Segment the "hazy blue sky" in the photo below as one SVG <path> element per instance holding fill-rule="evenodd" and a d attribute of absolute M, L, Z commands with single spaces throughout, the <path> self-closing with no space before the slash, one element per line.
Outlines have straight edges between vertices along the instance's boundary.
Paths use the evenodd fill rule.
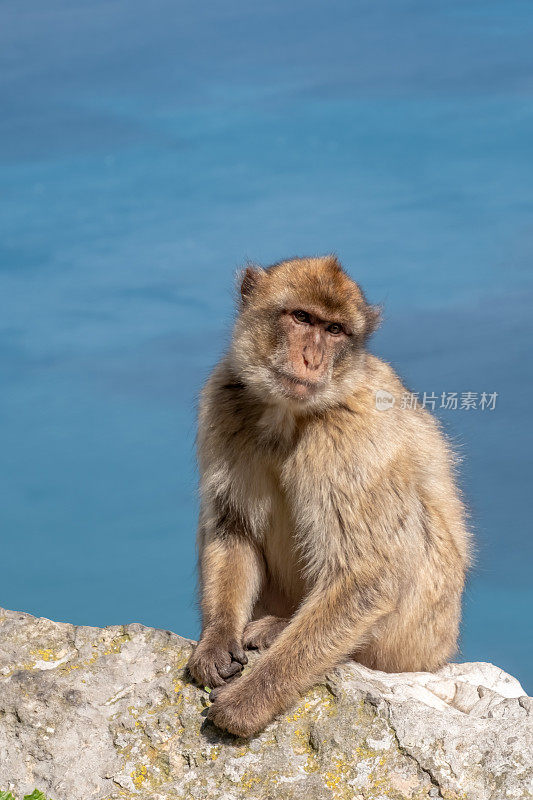
<path fill-rule="evenodd" d="M 385 322 L 371 347 L 392 362 L 414 391 L 498 391 L 495 411 L 439 411 L 439 415 L 463 458 L 462 480 L 477 541 L 477 559 L 467 592 L 461 658 L 496 662 L 533 688 L 531 484 L 532 382 L 533 124 L 533 8 L 530 2 L 453 0 L 442 2 L 228 2 L 215 4 L 133 0 L 79 1 L 4 0 L 0 5 L 0 378 L 0 523 L 2 534 L 2 605 L 61 620 L 100 625 L 137 620 L 192 636 L 198 632 L 194 600 L 196 485 L 194 458 L 195 403 L 199 387 L 224 346 L 231 321 L 235 269 L 248 258 L 266 264 L 289 255 L 336 252 L 373 302 L 385 303 Z"/>

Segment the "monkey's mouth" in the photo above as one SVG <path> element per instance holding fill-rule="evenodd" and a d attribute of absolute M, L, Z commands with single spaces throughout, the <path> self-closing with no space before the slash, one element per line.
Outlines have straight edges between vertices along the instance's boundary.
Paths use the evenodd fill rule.
<path fill-rule="evenodd" d="M 279 369 L 275 369 L 275 373 L 279 381 L 284 392 L 295 399 L 305 399 L 312 395 L 316 394 L 319 390 L 321 386 L 319 382 L 302 379 L 284 371 Z"/>

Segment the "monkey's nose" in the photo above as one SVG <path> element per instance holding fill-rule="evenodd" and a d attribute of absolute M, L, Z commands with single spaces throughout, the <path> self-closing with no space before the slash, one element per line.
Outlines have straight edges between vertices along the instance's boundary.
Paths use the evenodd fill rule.
<path fill-rule="evenodd" d="M 306 369 L 310 371 L 316 371 L 321 365 L 323 361 L 324 355 L 323 350 L 318 350 L 305 348 L 302 354 L 303 361 Z"/>

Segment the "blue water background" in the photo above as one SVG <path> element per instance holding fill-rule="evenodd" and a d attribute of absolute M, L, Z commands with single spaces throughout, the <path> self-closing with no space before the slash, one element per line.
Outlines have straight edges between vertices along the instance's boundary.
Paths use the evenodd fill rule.
<path fill-rule="evenodd" d="M 0 500 L 2 605 L 61 620 L 96 625 L 138 621 L 196 637 L 199 623 L 194 599 L 196 492 L 194 449 L 196 395 L 225 345 L 232 317 L 234 272 L 247 258 L 265 264 L 289 255 L 336 252 L 373 301 L 385 304 L 385 321 L 371 348 L 392 363 L 415 392 L 499 392 L 495 409 L 437 412 L 463 458 L 462 481 L 477 539 L 476 563 L 466 592 L 461 659 L 492 661 L 517 675 L 533 692 L 532 579 L 532 463 L 533 47 L 533 10 L 530 2 L 477 0 L 434 2 L 297 1 L 200 3 L 129 0 L 4 0 L 0 5 L 0 226 Z"/>

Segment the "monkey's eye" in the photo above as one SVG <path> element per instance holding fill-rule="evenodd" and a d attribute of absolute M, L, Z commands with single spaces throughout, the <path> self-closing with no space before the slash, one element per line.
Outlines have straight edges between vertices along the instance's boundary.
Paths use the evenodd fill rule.
<path fill-rule="evenodd" d="M 306 312 L 300 309 L 293 311 L 292 315 L 295 320 L 301 323 L 310 323 L 310 315 Z"/>
<path fill-rule="evenodd" d="M 337 323 L 333 323 L 328 326 L 327 331 L 332 334 L 336 335 L 340 334 L 343 330 L 341 325 Z"/>

